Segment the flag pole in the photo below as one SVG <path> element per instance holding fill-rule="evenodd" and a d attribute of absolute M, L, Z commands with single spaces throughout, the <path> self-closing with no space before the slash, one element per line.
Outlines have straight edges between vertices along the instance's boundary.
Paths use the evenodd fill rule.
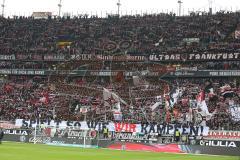
<path fill-rule="evenodd" d="M 37 114 L 38 116 L 36 118 L 36 123 L 34 133 L 34 144 L 36 144 L 37 130 L 38 123 L 39 117 L 39 113 Z"/>
<path fill-rule="evenodd" d="M 37 124 L 36 122 L 34 133 L 34 144 L 36 144 L 36 140 L 37 128 Z M 36 121 L 37 123 L 37 118 Z"/>

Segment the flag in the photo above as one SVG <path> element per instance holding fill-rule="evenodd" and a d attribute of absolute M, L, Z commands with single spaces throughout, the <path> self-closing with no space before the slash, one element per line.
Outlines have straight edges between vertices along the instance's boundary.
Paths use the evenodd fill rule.
<path fill-rule="evenodd" d="M 169 110 L 167 111 L 166 112 L 165 117 L 165 121 L 166 123 L 170 123 L 171 121 L 171 114 Z"/>
<path fill-rule="evenodd" d="M 225 98 L 230 98 L 235 96 L 236 95 L 234 91 L 232 89 L 230 85 L 226 84 L 224 86 L 220 87 L 221 91 L 221 95 Z"/>
<path fill-rule="evenodd" d="M 123 71 L 119 71 L 116 76 L 115 79 L 116 82 L 123 82 L 124 80 L 124 75 Z"/>
<path fill-rule="evenodd" d="M 82 104 L 89 104 L 90 102 L 90 101 L 89 97 L 81 97 L 80 102 Z"/>
<path fill-rule="evenodd" d="M 73 108 L 75 113 L 78 113 L 76 112 L 80 111 L 80 105 L 78 103 L 75 107 L 75 110 L 73 105 Z"/>
<path fill-rule="evenodd" d="M 159 41 L 158 43 L 153 44 L 156 46 L 156 47 L 160 45 Z"/>
<path fill-rule="evenodd" d="M 121 103 L 125 104 L 126 106 L 127 104 L 127 103 L 119 97 L 116 93 L 112 92 L 105 88 L 103 88 L 103 92 L 104 106 L 110 106 L 112 108 L 113 112 L 121 112 Z"/>
<path fill-rule="evenodd" d="M 89 106 L 81 106 L 79 112 L 84 114 L 88 112 L 88 110 Z"/>
<path fill-rule="evenodd" d="M 110 106 L 112 110 L 113 114 L 115 120 L 121 121 L 122 119 L 121 104 L 122 103 L 126 105 L 128 104 L 123 100 L 116 94 L 113 92 L 112 92 L 105 88 L 103 88 L 103 92 L 104 106 Z"/>
<path fill-rule="evenodd" d="M 181 115 L 180 111 L 178 110 L 180 109 L 174 108 L 172 114 L 173 115 L 175 120 L 179 119 L 179 118 Z"/>
<path fill-rule="evenodd" d="M 163 42 L 163 38 L 162 37 L 159 41 L 159 43 L 162 43 Z"/>
<path fill-rule="evenodd" d="M 163 94 L 165 104 L 165 108 L 168 109 L 170 108 L 170 99 L 169 94 L 170 88 L 168 84 L 166 85 L 164 85 L 164 96 Z"/>
<path fill-rule="evenodd" d="M 220 87 L 221 93 L 225 92 L 226 91 L 231 90 L 231 86 L 228 84 L 223 85 L 225 86 Z"/>
<path fill-rule="evenodd" d="M 193 112 L 192 108 L 189 108 L 189 110 L 186 114 L 186 121 L 188 122 L 192 122 L 193 118 Z"/>
<path fill-rule="evenodd" d="M 231 91 L 226 91 L 221 94 L 224 98 L 230 98 L 235 96 L 235 95 L 234 91 L 230 90 Z"/>
<path fill-rule="evenodd" d="M 121 107 L 120 102 L 115 102 L 117 103 L 113 103 L 112 106 L 112 110 L 114 113 L 119 112 L 121 112 Z"/>
<path fill-rule="evenodd" d="M 4 86 L 4 91 L 7 92 L 12 92 L 13 90 L 13 86 L 9 84 L 8 84 Z"/>
<path fill-rule="evenodd" d="M 189 100 L 189 104 L 190 108 L 196 108 L 197 106 L 197 101 L 195 100 Z"/>
<path fill-rule="evenodd" d="M 139 76 L 133 76 L 133 83 L 135 86 L 139 86 L 145 83 L 144 82 Z"/>
<path fill-rule="evenodd" d="M 235 33 L 235 39 L 240 39 L 240 30 L 236 30 Z"/>
<path fill-rule="evenodd" d="M 46 103 L 46 97 L 41 97 L 39 100 L 40 102 L 45 103 Z"/>
<path fill-rule="evenodd" d="M 62 42 L 57 42 L 57 46 L 60 47 L 69 46 L 73 43 L 71 42 L 64 41 Z"/>
<path fill-rule="evenodd" d="M 197 102 L 199 103 L 203 101 L 204 99 L 205 101 L 205 95 L 204 91 L 201 91 L 197 96 Z"/>
<path fill-rule="evenodd" d="M 120 112 L 114 112 L 114 114 L 113 115 L 115 120 L 118 121 L 122 121 L 122 113 Z"/>
<path fill-rule="evenodd" d="M 229 111 L 231 115 L 231 118 L 232 120 L 237 122 L 240 121 L 240 105 L 238 104 L 231 104 L 233 105 L 229 105 Z"/>
<path fill-rule="evenodd" d="M 89 106 L 84 104 L 76 103 L 78 104 L 74 103 L 71 108 L 71 112 L 78 113 L 87 113 L 89 109 L 91 106 Z"/>
<path fill-rule="evenodd" d="M 207 83 L 204 90 L 207 94 L 208 92 L 208 97 L 213 97 L 215 95 L 212 82 L 208 81 L 205 83 Z"/>
<path fill-rule="evenodd" d="M 161 102 L 157 102 L 149 108 L 153 109 L 152 110 L 152 111 L 154 110 L 159 106 L 163 104 Z"/>
<path fill-rule="evenodd" d="M 145 80 L 143 76 L 146 76 L 149 72 L 149 70 L 144 70 L 140 72 L 135 73 L 137 74 L 132 77 L 133 79 L 133 84 L 136 86 L 143 86 L 143 85 L 147 87 L 149 86 L 149 83 Z"/>
<path fill-rule="evenodd" d="M 161 96 L 157 96 L 155 97 L 156 103 L 153 103 L 155 104 L 149 107 L 153 110 L 152 111 L 154 110 L 159 106 L 163 104 L 162 101 L 162 97 Z"/>
<path fill-rule="evenodd" d="M 72 43 L 72 37 L 68 35 L 59 35 L 57 38 L 57 46 L 60 47 L 70 46 Z"/>
<path fill-rule="evenodd" d="M 199 109 L 200 107 L 200 111 L 199 111 L 202 116 L 211 116 L 213 115 L 209 113 L 208 107 L 205 100 L 205 93 L 206 92 L 202 91 L 198 94 L 197 99 L 197 105 Z"/>
<path fill-rule="evenodd" d="M 182 96 L 183 92 L 183 89 L 178 88 L 180 87 L 174 87 L 170 92 L 170 88 L 168 84 L 167 86 L 164 87 L 164 96 L 167 107 L 171 107 L 171 108 L 177 103 L 178 99 Z"/>
<path fill-rule="evenodd" d="M 160 43 L 164 42 L 163 41 L 163 38 L 161 38 L 158 42 L 154 44 L 156 47 L 160 45 Z"/>
<path fill-rule="evenodd" d="M 40 102 L 44 104 L 49 104 L 49 100 L 50 102 L 49 97 L 49 93 L 48 92 L 43 92 L 42 95 L 44 96 L 40 98 L 39 101 Z"/>
<path fill-rule="evenodd" d="M 170 98 L 170 107 L 173 107 L 176 103 L 178 99 L 182 96 L 182 90 L 180 88 L 176 88 L 176 87 L 172 90 L 171 91 L 169 94 Z"/>
<path fill-rule="evenodd" d="M 100 105 L 101 103 L 101 101 L 99 97 L 95 97 L 97 98 L 92 98 L 91 103 L 93 105 Z"/>
<path fill-rule="evenodd" d="M 182 106 L 187 106 L 189 103 L 189 99 L 188 98 L 185 98 L 181 99 L 181 102 Z"/>

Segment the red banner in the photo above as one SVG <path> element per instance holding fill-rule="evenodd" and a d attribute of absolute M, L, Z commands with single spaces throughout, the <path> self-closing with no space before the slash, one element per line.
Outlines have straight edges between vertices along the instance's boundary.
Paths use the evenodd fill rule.
<path fill-rule="evenodd" d="M 115 127 L 115 131 L 118 132 L 136 132 L 136 124 L 124 123 L 114 123 Z"/>

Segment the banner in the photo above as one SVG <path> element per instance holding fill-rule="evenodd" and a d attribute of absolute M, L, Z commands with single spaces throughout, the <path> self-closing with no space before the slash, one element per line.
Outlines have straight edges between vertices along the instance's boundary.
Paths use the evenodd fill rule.
<path fill-rule="evenodd" d="M 48 136 L 52 137 L 56 137 L 61 138 L 63 137 L 71 139 L 83 139 L 84 137 L 88 139 L 95 139 L 97 136 L 98 132 L 95 130 L 76 130 L 72 129 L 74 130 L 66 129 L 56 129 L 58 130 L 51 129 L 50 134 L 52 134 Z"/>
<path fill-rule="evenodd" d="M 45 75 L 45 71 L 43 70 L 33 70 L 27 69 L 29 70 L 19 69 L 0 69 L 0 74 L 11 75 Z"/>
<path fill-rule="evenodd" d="M 152 54 L 154 55 L 149 55 L 149 61 L 156 61 L 154 62 L 161 61 L 175 61 L 186 60 L 184 57 L 184 60 L 181 54 Z"/>
<path fill-rule="evenodd" d="M 145 56 L 141 55 L 114 55 L 116 56 L 108 55 L 96 55 L 96 59 L 98 60 L 109 61 L 130 61 L 141 62 L 145 61 L 146 57 L 145 59 Z"/>
<path fill-rule="evenodd" d="M 125 132 L 138 133 L 149 134 L 154 133 L 162 135 L 173 135 L 176 129 L 178 129 L 182 135 L 183 134 L 194 135 L 194 136 L 201 135 L 207 136 L 208 134 L 209 129 L 208 127 L 198 126 L 188 126 L 180 124 L 157 124 L 153 123 L 139 124 L 124 123 L 104 122 L 92 122 L 80 121 L 82 122 L 76 121 L 65 121 L 43 120 L 29 120 L 17 119 L 15 125 L 21 127 L 35 127 L 36 125 L 40 125 L 46 127 L 50 126 L 60 128 L 72 127 L 81 130 L 88 130 L 92 129 L 95 130 L 102 131 L 104 127 L 108 127 L 109 131 L 120 132 Z"/>
<path fill-rule="evenodd" d="M 34 17 L 36 19 L 48 19 L 49 16 L 52 16 L 52 12 L 34 12 L 32 13 L 32 17 Z"/>
<path fill-rule="evenodd" d="M 118 72 L 108 71 L 91 71 L 90 74 L 92 76 L 109 76 L 107 77 L 111 76 L 115 76 L 119 73 Z"/>
<path fill-rule="evenodd" d="M 204 146 L 221 147 L 226 147 L 230 148 L 228 147 L 239 148 L 240 146 L 240 142 L 238 141 L 233 141 L 217 140 L 201 140 L 197 143 L 199 143 L 199 145 Z"/>
<path fill-rule="evenodd" d="M 119 132 L 115 133 L 114 137 L 116 140 L 130 142 L 138 142 L 149 143 L 149 141 L 153 142 L 157 142 L 158 138 L 157 140 L 158 135 L 147 135 L 147 134 L 145 135 L 137 134 L 126 132 Z"/>
<path fill-rule="evenodd" d="M 16 54 L 16 59 L 19 60 L 24 60 L 39 61 L 43 61 L 43 55 L 39 54 Z"/>
<path fill-rule="evenodd" d="M 200 39 L 198 38 L 185 38 L 184 37 L 183 42 L 190 43 L 199 43 L 200 41 Z"/>
<path fill-rule="evenodd" d="M 123 76 L 126 77 L 131 77 L 136 75 L 136 73 L 134 72 L 123 71 L 119 70 L 113 71 L 97 71 L 77 70 L 71 70 L 73 71 L 67 70 L 45 70 L 25 69 L 0 69 L 0 74 L 9 75 L 68 75 L 89 76 L 103 76 L 107 77 L 112 76 L 117 76 L 119 72 L 123 72 Z M 173 71 L 167 72 L 164 76 L 165 78 L 184 77 L 239 77 L 240 75 L 240 70 L 200 70 L 198 71 Z M 164 74 L 162 73 L 152 71 L 150 71 L 146 73 L 142 72 L 138 73 L 143 76 L 156 77 L 161 76 Z"/>
<path fill-rule="evenodd" d="M 44 55 L 44 61 L 64 61 L 65 59 L 65 55 Z"/>
<path fill-rule="evenodd" d="M 123 54 L 114 55 L 102 54 L 98 54 L 94 55 L 90 54 L 75 54 L 67 56 L 68 55 L 58 55 L 54 54 L 42 55 L 31 54 L 27 55 L 24 54 L 0 55 L 0 60 L 14 60 L 18 59 L 23 60 L 28 60 L 49 61 L 63 61 L 71 59 L 72 60 L 94 61 L 109 61 L 128 62 L 126 61 L 133 62 L 159 62 L 180 61 L 233 61 L 240 60 L 240 53 L 236 52 L 232 53 L 190 53 L 168 54 L 149 54 L 151 55 L 140 54 L 136 55 L 123 53 Z M 68 44 L 71 42 L 67 42 L 62 45 Z"/>
<path fill-rule="evenodd" d="M 219 139 L 226 140 L 231 140 L 240 141 L 240 131 L 220 131 L 210 130 L 207 136 L 203 137 L 206 139 L 219 140 Z"/>
<path fill-rule="evenodd" d="M 10 55 L 0 55 L 0 60 L 15 60 L 16 58 L 14 54 Z"/>
<path fill-rule="evenodd" d="M 29 138 L 32 136 L 33 130 L 29 129 L 4 129 L 4 136 L 3 140 L 6 141 L 22 142 L 27 142 L 25 143 L 29 142 Z"/>
<path fill-rule="evenodd" d="M 240 53 L 236 53 L 238 52 L 234 53 L 190 53 L 168 54 L 153 54 L 149 56 L 149 61 L 156 61 L 154 62 L 161 61 L 181 61 L 179 60 L 186 61 L 192 61 L 196 60 L 203 61 L 223 60 L 239 60 L 240 58 Z"/>
<path fill-rule="evenodd" d="M 100 130 L 104 127 L 102 126 L 108 126 L 108 127 L 110 131 L 114 131 L 114 128 L 111 127 L 114 126 L 112 122 L 110 126 L 108 122 L 95 122 L 77 121 L 63 121 L 45 120 L 30 120 L 16 119 L 15 124 L 16 126 L 23 127 L 36 127 L 36 125 L 40 125 L 46 127 L 52 127 L 61 128 L 63 129 L 67 127 L 72 127 L 76 128 L 80 130 L 87 130 L 91 129 Z"/>
<path fill-rule="evenodd" d="M 126 71 L 126 72 L 120 70 L 118 71 L 90 71 L 89 74 L 86 75 L 95 76 L 117 76 L 119 72 L 123 72 L 123 75 L 126 76 L 131 77 L 137 74 L 135 73 L 137 72 L 130 72 Z M 139 72 L 139 75 L 142 76 L 159 76 L 162 74 L 158 72 L 149 72 L 145 73 L 143 72 Z"/>
<path fill-rule="evenodd" d="M 167 73 L 164 77 L 236 77 L 240 76 L 240 70 L 201 70 L 197 71 L 181 71 L 171 72 Z"/>
<path fill-rule="evenodd" d="M 181 67 L 176 67 L 176 71 L 198 71 L 198 67 L 185 67 L 179 66 Z"/>
<path fill-rule="evenodd" d="M 89 61 L 93 60 L 94 56 L 90 54 L 75 54 L 71 55 L 71 60 L 78 60 Z"/>
<path fill-rule="evenodd" d="M 31 130 L 19 129 L 4 129 L 4 134 L 7 135 L 21 135 L 26 136 L 31 134 Z"/>
<path fill-rule="evenodd" d="M 16 127 L 14 122 L 4 121 L 0 121 L 0 128 L 7 129 L 18 128 Z"/>

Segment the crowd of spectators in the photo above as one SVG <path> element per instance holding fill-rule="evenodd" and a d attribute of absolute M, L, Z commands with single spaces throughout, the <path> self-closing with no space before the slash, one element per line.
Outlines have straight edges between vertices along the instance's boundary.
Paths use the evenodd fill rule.
<path fill-rule="evenodd" d="M 113 106 L 104 106 L 105 101 L 103 98 L 103 87 L 104 87 L 120 96 L 127 104 L 121 103 L 122 121 L 139 123 L 141 122 L 172 123 L 182 123 L 199 125 L 204 122 L 212 129 L 222 129 L 239 130 L 240 114 L 237 108 L 235 114 L 231 110 L 233 106 L 239 108 L 239 101 L 240 89 L 238 79 L 227 78 L 223 79 L 168 79 L 168 83 L 163 80 L 159 80 L 155 78 L 145 79 L 147 85 L 135 86 L 131 83 L 132 79 L 125 80 L 125 82 L 111 82 L 109 78 L 93 77 L 87 77 L 79 82 L 79 77 L 66 81 L 66 77 L 38 77 L 12 76 L 5 79 L 5 83 L 2 83 L 0 95 L 1 100 L 0 105 L 0 117 L 5 120 L 24 119 L 33 119 L 37 118 L 44 119 L 67 120 L 79 120 L 115 121 L 113 109 Z M 177 85 L 183 90 L 183 94 L 178 99 L 172 108 L 166 107 L 165 93 L 169 95 L 171 91 L 167 91 L 167 87 L 171 90 Z M 205 89 L 207 107 L 211 116 L 202 114 L 196 106 L 192 105 L 193 100 L 196 104 L 198 94 Z M 222 87 L 226 86 L 227 83 L 231 88 L 227 91 L 232 91 L 232 94 L 227 96 L 223 95 Z M 152 106 L 158 101 L 162 104 L 153 109 Z M 212 91 L 207 91 L 210 82 Z"/>
<path fill-rule="evenodd" d="M 56 54 L 60 57 L 63 55 L 68 56 L 72 54 L 90 54 L 113 53 L 149 54 L 156 53 L 188 53 L 193 52 L 197 53 L 210 52 L 231 52 L 239 49 L 238 39 L 235 39 L 234 32 L 238 28 L 239 20 L 239 13 L 222 13 L 220 12 L 215 15 L 199 15 L 183 17 L 179 17 L 167 14 L 155 15 L 133 16 L 101 18 L 68 18 L 56 19 L 49 17 L 49 19 L 35 19 L 32 17 L 16 17 L 13 19 L 0 19 L 0 54 L 7 55 L 15 54 L 18 59 L 41 59 L 42 56 Z M 66 47 L 62 47 L 58 42 L 70 42 Z"/>
<path fill-rule="evenodd" d="M 239 13 L 219 13 L 215 15 L 195 15 L 184 17 L 179 17 L 167 14 L 100 18 L 95 17 L 89 18 L 84 17 L 64 18 L 35 19 L 31 17 L 16 17 L 12 19 L 0 18 L 0 53 L 2 59 L 0 63 L 0 69 L 26 69 L 63 70 L 70 71 L 82 70 L 86 71 L 84 76 L 58 75 L 27 76 L 19 75 L 6 75 L 0 78 L 0 88 L 0 116 L 1 120 L 32 119 L 79 120 L 100 120 L 117 121 L 113 113 L 113 106 L 106 106 L 103 97 L 104 88 L 115 93 L 126 102 L 121 105 L 122 121 L 129 122 L 183 123 L 208 126 L 212 129 L 219 129 L 240 130 L 239 110 L 233 113 L 231 107 L 239 108 L 240 87 L 238 78 L 181 78 L 170 78 L 160 79 L 159 76 L 164 75 L 167 69 L 177 70 L 185 67 L 196 71 L 201 70 L 238 70 L 240 66 L 239 61 L 196 61 L 152 63 L 148 62 L 114 62 L 90 60 L 76 60 L 69 58 L 73 55 L 124 54 L 140 55 L 178 53 L 182 54 L 191 53 L 199 53 L 238 52 L 240 48 L 239 41 L 234 34 L 239 25 Z M 201 114 L 201 109 L 191 104 L 197 100 L 197 96 L 201 91 L 205 92 L 209 115 Z M 173 106 L 167 105 L 167 98 L 176 87 L 182 89 L 182 94 Z M 116 71 L 116 75 L 104 76 L 87 73 L 91 71 Z M 151 71 L 159 73 L 158 77 L 147 76 Z M 230 95 L 225 96 L 221 87 L 227 88 Z M 120 71 L 128 71 L 135 74 L 126 76 Z M 151 107 L 158 102 L 162 102 L 156 107 Z"/>

